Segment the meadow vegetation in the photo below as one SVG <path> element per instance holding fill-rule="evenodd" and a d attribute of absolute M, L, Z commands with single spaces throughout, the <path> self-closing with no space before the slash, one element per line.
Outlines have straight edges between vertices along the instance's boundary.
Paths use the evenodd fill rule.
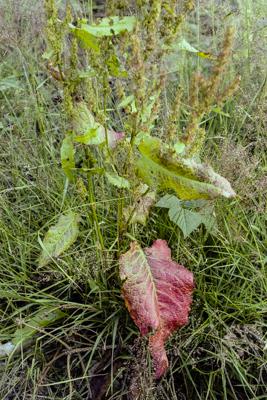
<path fill-rule="evenodd" d="M 40 399 L 63 400 L 139 399 L 266 400 L 267 386 L 266 352 L 267 348 L 267 279 L 266 272 L 267 220 L 266 51 L 267 25 L 264 0 L 213 0 L 185 1 L 175 25 L 173 16 L 161 21 L 156 5 L 150 20 L 146 20 L 146 31 L 123 34 L 99 41 L 100 51 L 81 47 L 77 21 L 84 17 L 91 22 L 108 15 L 136 16 L 135 3 L 141 5 L 137 19 L 145 16 L 144 5 L 162 3 L 158 1 L 109 1 L 106 8 L 101 1 L 57 1 L 59 15 L 53 15 L 53 1 L 0 0 L 0 132 L 1 136 L 0 177 L 0 398 L 4 400 Z M 133 238 L 146 248 L 159 238 L 166 240 L 172 251 L 172 258 L 194 273 L 196 286 L 189 323 L 174 334 L 165 345 L 170 365 L 164 378 L 155 381 L 146 337 L 141 337 L 124 306 L 118 269 L 119 255 L 127 251 Z M 140 140 L 151 132 L 181 153 L 186 146 L 188 156 L 194 153 L 230 182 L 237 195 L 233 198 L 212 200 L 209 210 L 212 226 L 206 220 L 188 234 L 169 217 L 166 208 L 153 206 L 143 225 L 133 212 L 140 201 L 139 181 L 135 174 L 135 156 L 131 146 L 141 132 Z M 46 232 L 59 221 L 61 215 L 79 215 L 79 233 L 74 243 L 58 257 L 40 260 Z M 78 129 L 92 117 L 83 109 L 85 102 L 94 116 L 91 128 L 103 134 L 103 140 L 91 151 L 94 135 L 84 139 Z M 108 130 L 125 134 L 128 140 L 111 149 L 108 145 Z M 75 155 L 71 160 L 74 128 L 80 138 L 75 144 Z M 158 191 L 154 199 L 159 202 L 167 192 Z M 166 49 L 158 49 L 159 40 L 165 41 Z M 134 80 L 127 81 L 127 73 L 133 74 Z M 201 87 L 201 102 L 195 97 Z M 77 35 L 69 36 L 69 26 Z M 221 53 L 221 63 L 213 67 Z M 215 79 L 219 68 L 220 84 Z M 6 346 L 15 342 L 11 352 Z"/>

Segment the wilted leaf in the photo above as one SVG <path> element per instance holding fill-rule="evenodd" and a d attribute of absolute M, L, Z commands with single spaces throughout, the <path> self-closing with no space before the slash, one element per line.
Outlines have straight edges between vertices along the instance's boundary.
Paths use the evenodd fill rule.
<path fill-rule="evenodd" d="M 151 187 L 161 189 L 172 189 L 176 192 L 180 199 L 186 200 L 197 199 L 208 199 L 223 196 L 229 198 L 234 197 L 235 193 L 231 187 L 230 183 L 226 179 L 215 173 L 211 167 L 207 165 L 198 163 L 194 160 L 184 158 L 176 154 L 170 149 L 162 143 L 160 139 L 145 136 L 139 146 L 139 150 L 141 155 L 137 163 L 138 172 L 143 181 Z"/>
<path fill-rule="evenodd" d="M 127 16 L 123 17 L 113 16 L 114 17 L 103 18 L 96 24 L 81 24 L 80 30 L 85 33 L 98 38 L 107 36 L 111 36 L 119 34 L 125 31 L 131 32 L 134 28 L 136 23 L 136 18 L 133 16 Z"/>
<path fill-rule="evenodd" d="M 44 266 L 50 262 L 52 257 L 57 257 L 70 247 L 74 243 L 77 238 L 79 231 L 79 224 L 80 216 L 71 211 L 67 214 L 60 216 L 59 220 L 56 225 L 52 226 L 46 234 L 42 243 L 42 252 L 39 259 L 39 265 L 40 267 Z"/>
<path fill-rule="evenodd" d="M 134 197 L 135 197 L 134 201 L 134 205 L 127 207 L 124 211 L 124 215 L 127 221 L 132 224 L 139 223 L 145 226 L 149 214 L 150 208 L 154 205 L 156 198 L 156 192 L 150 191 L 148 185 L 142 184 L 138 187 Z"/>
<path fill-rule="evenodd" d="M 165 195 L 155 206 L 163 208 L 168 208 L 169 210 L 168 214 L 171 221 L 175 223 L 182 231 L 185 238 L 189 236 L 200 224 L 204 224 L 209 232 L 211 231 L 214 226 L 216 221 L 211 208 L 204 207 L 199 201 L 194 201 L 197 202 L 196 207 L 193 203 L 191 207 L 190 204 L 185 204 L 194 202 L 186 202 L 180 200 L 175 196 L 169 195 Z M 202 208 L 200 211 L 192 211 L 187 207 L 193 208 Z"/>
<path fill-rule="evenodd" d="M 68 135 L 63 140 L 60 151 L 61 157 L 61 162 L 62 168 L 64 172 L 70 181 L 74 180 L 73 171 L 74 167 L 75 169 L 75 151 L 73 143 L 73 139 L 72 136 Z"/>
<path fill-rule="evenodd" d="M 191 296 L 194 287 L 193 274 L 184 267 L 171 260 L 171 252 L 165 240 L 156 240 L 152 246 L 143 251 L 137 242 L 133 242 L 129 251 L 120 257 L 120 276 L 123 281 L 123 294 L 126 305 L 132 318 L 140 330 L 142 336 L 152 331 L 153 333 L 149 338 L 149 344 L 155 367 L 156 373 L 156 377 L 159 378 L 165 373 L 168 366 L 167 356 L 164 347 L 164 343 L 174 331 L 188 322 L 188 316 L 192 300 Z"/>
<path fill-rule="evenodd" d="M 109 182 L 110 183 L 115 186 L 119 188 L 130 188 L 130 182 L 126 179 L 114 173 L 107 173 L 105 174 Z"/>

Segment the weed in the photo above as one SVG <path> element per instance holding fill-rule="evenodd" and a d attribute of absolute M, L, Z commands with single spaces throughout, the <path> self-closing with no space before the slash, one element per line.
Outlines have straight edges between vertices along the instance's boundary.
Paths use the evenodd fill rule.
<path fill-rule="evenodd" d="M 0 360 L 0 397 L 6 400 L 21 399 L 126 399 L 135 393 L 141 399 L 262 399 L 266 397 L 266 285 L 266 201 L 264 196 L 266 167 L 264 113 L 264 73 L 261 58 L 264 54 L 264 28 L 261 24 L 265 2 L 240 2 L 234 7 L 228 2 L 201 2 L 179 31 L 197 50 L 218 55 L 223 18 L 232 19 L 237 26 L 237 42 L 230 71 L 226 72 L 225 81 L 233 79 L 235 68 L 243 77 L 238 95 L 219 110 L 213 110 L 205 116 L 200 126 L 206 129 L 205 151 L 199 153 L 231 181 L 238 197 L 228 202 L 219 201 L 216 206 L 217 224 L 216 235 L 209 234 L 202 224 L 185 240 L 176 224 L 170 221 L 164 209 L 152 208 L 146 226 L 131 225 L 130 233 L 145 247 L 158 237 L 167 239 L 174 258 L 195 271 L 196 290 L 189 324 L 174 335 L 166 346 L 171 369 L 159 383 L 153 383 L 153 371 L 149 354 L 124 308 L 117 275 L 118 237 L 117 211 L 123 205 L 133 205 L 133 199 L 123 188 L 118 190 L 101 175 L 93 178 L 94 202 L 88 193 L 86 175 L 81 175 L 80 180 L 68 184 L 59 162 L 61 143 L 69 127 L 61 109 L 66 106 L 60 86 L 53 81 L 41 56 L 44 52 L 41 2 L 1 2 L 1 17 L 6 30 L 1 30 L 1 45 L 0 92 L 1 125 L 0 224 L 0 342 L 5 343 L 11 340 L 15 332 L 30 326 L 42 308 L 50 307 L 65 313 L 65 317 L 45 327 L 39 325 L 29 344 L 19 346 L 16 353 Z M 173 81 L 162 86 L 163 102 L 153 123 L 156 136 L 163 137 L 162 122 L 172 125 L 177 111 L 171 104 L 180 107 L 179 132 L 186 126 L 189 107 L 186 99 L 190 86 L 190 76 L 200 66 L 209 73 L 209 60 L 181 49 L 176 71 L 167 74 Z M 81 215 L 80 235 L 75 243 L 61 256 L 42 268 L 37 265 L 40 249 L 39 242 L 51 226 L 56 224 L 61 214 L 70 210 Z M 128 132 L 127 125 L 132 123 L 134 106 L 132 102 L 117 109 L 124 96 L 122 88 L 112 82 L 108 95 L 108 124 L 104 117 L 101 89 L 88 85 L 88 94 L 93 89 L 98 102 L 97 108 L 94 100 L 89 104 L 97 122 L 111 130 Z M 83 168 L 92 168 L 90 155 L 81 152 L 75 162 Z M 71 2 L 75 5 L 74 18 L 81 18 L 82 10 L 86 11 L 88 2 Z M 120 253 L 126 252 L 129 239 L 126 235 L 120 242 Z M 105 160 L 103 154 L 95 149 L 95 154 L 102 169 Z M 97 222 L 104 240 L 104 252 L 96 228 Z M 179 106 L 178 83 L 183 89 L 184 96 Z M 125 157 L 123 151 L 118 163 L 118 176 Z M 110 153 L 115 156 L 121 149 L 120 145 Z M 137 95 L 140 103 L 144 94 L 141 89 Z M 127 4 L 128 15 L 133 14 L 133 8 Z M 125 16 L 125 7 L 119 12 Z M 151 47 L 156 42 L 152 36 Z M 97 221 L 93 216 L 95 206 Z M 80 148 L 85 144 L 75 144 Z"/>

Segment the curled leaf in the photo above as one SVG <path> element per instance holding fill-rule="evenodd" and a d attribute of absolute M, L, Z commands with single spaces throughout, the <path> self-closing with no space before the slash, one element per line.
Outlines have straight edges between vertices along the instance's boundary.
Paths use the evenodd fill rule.
<path fill-rule="evenodd" d="M 163 143 L 160 139 L 145 136 L 139 145 L 139 149 L 141 156 L 137 163 L 138 171 L 140 176 L 150 187 L 154 187 L 160 189 L 172 189 L 176 192 L 180 199 L 186 200 L 197 199 L 209 199 L 221 196 L 228 198 L 234 197 L 235 193 L 230 184 L 225 178 L 214 172 L 210 166 L 196 162 L 194 159 L 190 159 L 184 158 L 176 154 Z"/>
<path fill-rule="evenodd" d="M 133 242 L 129 251 L 121 256 L 120 261 L 120 277 L 124 281 L 122 290 L 126 305 L 132 318 L 143 336 L 151 331 L 154 333 L 149 337 L 149 346 L 154 362 L 156 374 L 156 378 L 160 378 L 166 371 L 168 366 L 168 362 L 164 344 L 169 337 L 174 331 L 188 322 L 188 316 L 192 299 L 192 292 L 194 287 L 193 274 L 184 267 L 171 259 L 171 252 L 165 240 L 156 240 L 152 246 L 143 251 L 137 242 Z"/>

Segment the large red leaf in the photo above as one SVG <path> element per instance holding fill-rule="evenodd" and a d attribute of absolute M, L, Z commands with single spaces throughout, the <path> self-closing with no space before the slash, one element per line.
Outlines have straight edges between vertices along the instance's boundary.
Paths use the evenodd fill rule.
<path fill-rule="evenodd" d="M 154 362 L 156 373 L 156 378 L 160 378 L 165 373 L 168 366 L 167 356 L 164 347 L 164 343 L 174 331 L 188 322 L 188 316 L 192 299 L 192 292 L 194 288 L 193 274 L 184 267 L 175 262 L 171 258 L 171 252 L 165 240 L 156 240 L 150 248 L 146 248 L 144 252 L 137 242 L 133 242 L 129 251 L 122 255 L 120 259 L 120 276 L 123 281 L 123 295 L 128 309 L 132 318 L 140 330 L 142 335 L 152 331 L 153 333 L 149 338 L 149 346 Z"/>

